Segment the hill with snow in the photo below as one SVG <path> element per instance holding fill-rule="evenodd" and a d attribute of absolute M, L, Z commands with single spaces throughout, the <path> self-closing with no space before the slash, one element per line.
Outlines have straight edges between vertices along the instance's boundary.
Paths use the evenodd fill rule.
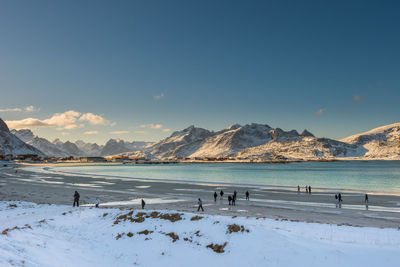
<path fill-rule="evenodd" d="M 204 129 L 191 126 L 181 131 L 174 132 L 171 136 L 161 141 L 153 146 L 149 150 L 154 157 L 161 158 L 202 158 L 206 157 L 213 158 L 217 157 L 222 158 L 230 157 L 237 158 L 256 158 L 265 160 L 288 159 L 294 160 L 313 159 L 331 159 L 339 157 L 356 157 L 361 156 L 366 152 L 365 148 L 356 145 L 325 138 L 318 138 L 305 129 L 300 135 L 296 130 L 286 131 L 279 128 L 273 128 L 268 125 L 252 123 L 242 126 L 237 124 L 222 130 L 214 132 Z"/>
<path fill-rule="evenodd" d="M 205 158 L 222 158 L 268 160 L 310 160 L 355 159 L 400 160 L 400 122 L 380 127 L 364 133 L 358 134 L 339 140 L 315 137 L 310 131 L 304 130 L 300 133 L 295 130 L 285 131 L 279 128 L 273 128 L 265 124 L 253 123 L 241 126 L 237 124 L 218 131 L 213 131 L 193 126 L 174 132 L 168 137 L 156 143 L 148 142 L 129 142 L 119 139 L 111 139 L 104 145 L 99 145 L 95 143 L 86 143 L 80 140 L 75 142 L 63 142 L 57 139 L 52 142 L 34 135 L 30 130 L 14 130 L 10 132 L 31 146 L 41 151 L 48 156 L 62 157 L 103 156 L 124 156 L 134 158 L 171 159 L 188 158 L 192 159 Z M 9 145 L 7 151 L 11 151 Z"/>
<path fill-rule="evenodd" d="M 107 156 L 126 152 L 139 153 L 147 149 L 151 145 L 154 143 L 150 142 L 141 142 L 139 141 L 129 142 L 119 139 L 111 139 L 104 145 L 99 145 L 95 143 L 86 143 L 80 139 L 74 143 L 69 141 L 63 142 L 59 139 L 56 139 L 52 142 L 48 141 L 47 139 L 35 136 L 31 130 L 27 129 L 17 130 L 14 129 L 10 132 L 29 145 L 38 149 L 48 156 L 51 157 L 67 157 L 74 156 L 72 157 L 95 156 Z"/>
<path fill-rule="evenodd" d="M 0 155 L 4 155 L 11 154 L 15 156 L 16 155 L 26 155 L 31 154 L 35 155 L 44 156 L 44 153 L 43 153 L 39 150 L 19 139 L 18 137 L 11 133 L 8 127 L 2 119 L 0 119 Z"/>
<path fill-rule="evenodd" d="M 356 227 L 269 219 L 238 217 L 176 212 L 169 210 L 150 210 L 82 207 L 76 208 L 68 206 L 27 203 L 28 202 L 0 202 L 0 211 L 4 219 L 0 221 L 0 266 L 40 266 L 44 267 L 63 266 L 157 266 L 169 267 L 184 266 L 232 266 L 277 266 L 281 267 L 298 266 L 324 266 L 328 267 L 345 266 L 359 267 L 372 266 L 399 266 L 400 232 L 396 229 L 385 229 L 366 227 Z"/>
<path fill-rule="evenodd" d="M 392 159 L 396 160 L 400 159 L 400 122 L 376 128 L 366 132 L 350 136 L 339 141 L 358 146 L 356 147 L 364 148 L 366 152 L 363 156 L 363 158 L 370 159 Z"/>

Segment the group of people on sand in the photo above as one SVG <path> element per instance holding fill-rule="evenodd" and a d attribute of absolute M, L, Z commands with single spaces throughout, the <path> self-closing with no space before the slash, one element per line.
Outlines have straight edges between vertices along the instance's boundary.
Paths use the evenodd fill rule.
<path fill-rule="evenodd" d="M 341 207 L 343 200 L 341 193 L 337 193 L 339 194 L 335 194 L 335 200 L 336 208 L 341 208 Z M 365 194 L 364 202 L 366 206 L 367 211 L 368 209 L 369 198 L 368 194 Z"/>
<path fill-rule="evenodd" d="M 341 204 L 343 201 L 341 193 L 337 193 L 339 194 L 335 194 L 335 199 L 336 207 L 337 207 L 341 208 Z"/>
<path fill-rule="evenodd" d="M 311 191 L 312 189 L 310 185 L 306 185 L 305 188 L 305 190 L 307 194 L 311 194 Z M 300 192 L 301 190 L 299 184 L 297 187 L 297 191 Z"/>
<path fill-rule="evenodd" d="M 233 195 L 228 195 L 228 205 L 236 206 L 237 195 L 237 191 L 235 190 L 234 190 Z M 197 211 L 201 211 L 200 210 L 204 211 L 202 200 L 199 197 L 198 199 L 198 207 Z M 217 191 L 216 193 L 215 191 L 213 195 L 214 199 L 214 202 L 216 202 L 218 197 Z M 224 193 L 222 189 L 219 194 L 220 196 L 220 200 L 223 200 Z M 246 191 L 245 194 L 246 200 L 249 200 L 249 191 Z"/>
<path fill-rule="evenodd" d="M 76 190 L 73 197 L 74 198 L 73 207 L 77 206 L 78 208 L 79 206 L 80 195 Z M 100 201 L 97 197 L 93 202 L 94 206 L 99 209 Z M 146 203 L 145 202 L 142 198 L 141 201 L 141 206 L 143 210 L 144 208 Z"/>

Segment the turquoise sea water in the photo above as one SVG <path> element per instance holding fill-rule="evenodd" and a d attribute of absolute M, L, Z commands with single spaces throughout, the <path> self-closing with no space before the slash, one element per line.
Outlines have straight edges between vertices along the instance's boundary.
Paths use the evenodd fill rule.
<path fill-rule="evenodd" d="M 124 177 L 129 178 L 147 178 L 163 180 L 186 181 L 201 183 L 224 183 L 246 185 L 272 186 L 293 188 L 299 186 L 311 185 L 314 189 L 333 190 L 347 190 L 363 192 L 375 192 L 400 194 L 400 161 L 350 161 L 348 162 L 310 162 L 283 164 L 243 164 L 239 163 L 207 164 L 174 164 L 112 165 L 74 166 L 55 166 L 54 170 L 63 172 Z"/>

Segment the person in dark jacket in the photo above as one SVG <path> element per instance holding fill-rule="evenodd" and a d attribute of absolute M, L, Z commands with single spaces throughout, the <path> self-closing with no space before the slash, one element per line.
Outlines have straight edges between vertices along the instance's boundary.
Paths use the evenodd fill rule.
<path fill-rule="evenodd" d="M 311 186 L 309 186 L 309 191 L 308 189 L 310 195 L 311 193 Z"/>
<path fill-rule="evenodd" d="M 233 196 L 236 200 L 237 195 L 237 191 L 235 189 L 234 191 Z"/>
<path fill-rule="evenodd" d="M 222 201 L 224 193 L 221 189 L 220 194 L 220 198 Z"/>
<path fill-rule="evenodd" d="M 245 196 L 246 194 L 246 200 L 249 200 L 249 191 L 246 191 Z"/>
<path fill-rule="evenodd" d="M 202 206 L 202 202 L 200 198 L 198 198 L 198 207 L 197 211 L 199 211 L 201 209 L 203 212 L 204 210 Z"/>
<path fill-rule="evenodd" d="M 368 203 L 369 199 L 368 198 L 368 194 L 365 194 L 365 203 Z"/>
<path fill-rule="evenodd" d="M 236 195 L 234 194 L 232 198 L 232 205 L 235 206 L 236 199 Z"/>
<path fill-rule="evenodd" d="M 218 193 L 214 192 L 214 199 L 215 203 L 217 199 L 217 194 Z"/>
<path fill-rule="evenodd" d="M 141 206 L 143 210 L 145 206 L 145 202 L 142 198 L 141 201 Z"/>
<path fill-rule="evenodd" d="M 75 207 L 75 204 L 78 208 L 79 206 L 79 200 L 80 196 L 78 192 L 76 191 L 75 190 L 74 196 L 74 200 L 73 207 Z"/>
<path fill-rule="evenodd" d="M 230 206 L 231 204 L 232 199 L 231 195 L 228 195 L 228 200 Z"/>

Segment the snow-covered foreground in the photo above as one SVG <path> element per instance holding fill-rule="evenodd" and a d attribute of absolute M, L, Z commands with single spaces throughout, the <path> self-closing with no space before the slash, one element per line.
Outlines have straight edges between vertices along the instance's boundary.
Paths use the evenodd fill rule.
<path fill-rule="evenodd" d="M 256 218 L 237 218 L 205 215 L 185 214 L 168 211 L 146 211 L 140 215 L 141 210 L 98 209 L 86 207 L 74 208 L 66 206 L 48 205 L 39 205 L 23 202 L 0 202 L 0 266 L 181 266 L 399 266 L 400 258 L 400 231 L 396 229 L 365 228 L 284 221 Z M 208 246 L 211 245 L 227 245 L 223 248 L 214 247 L 217 252 Z"/>

